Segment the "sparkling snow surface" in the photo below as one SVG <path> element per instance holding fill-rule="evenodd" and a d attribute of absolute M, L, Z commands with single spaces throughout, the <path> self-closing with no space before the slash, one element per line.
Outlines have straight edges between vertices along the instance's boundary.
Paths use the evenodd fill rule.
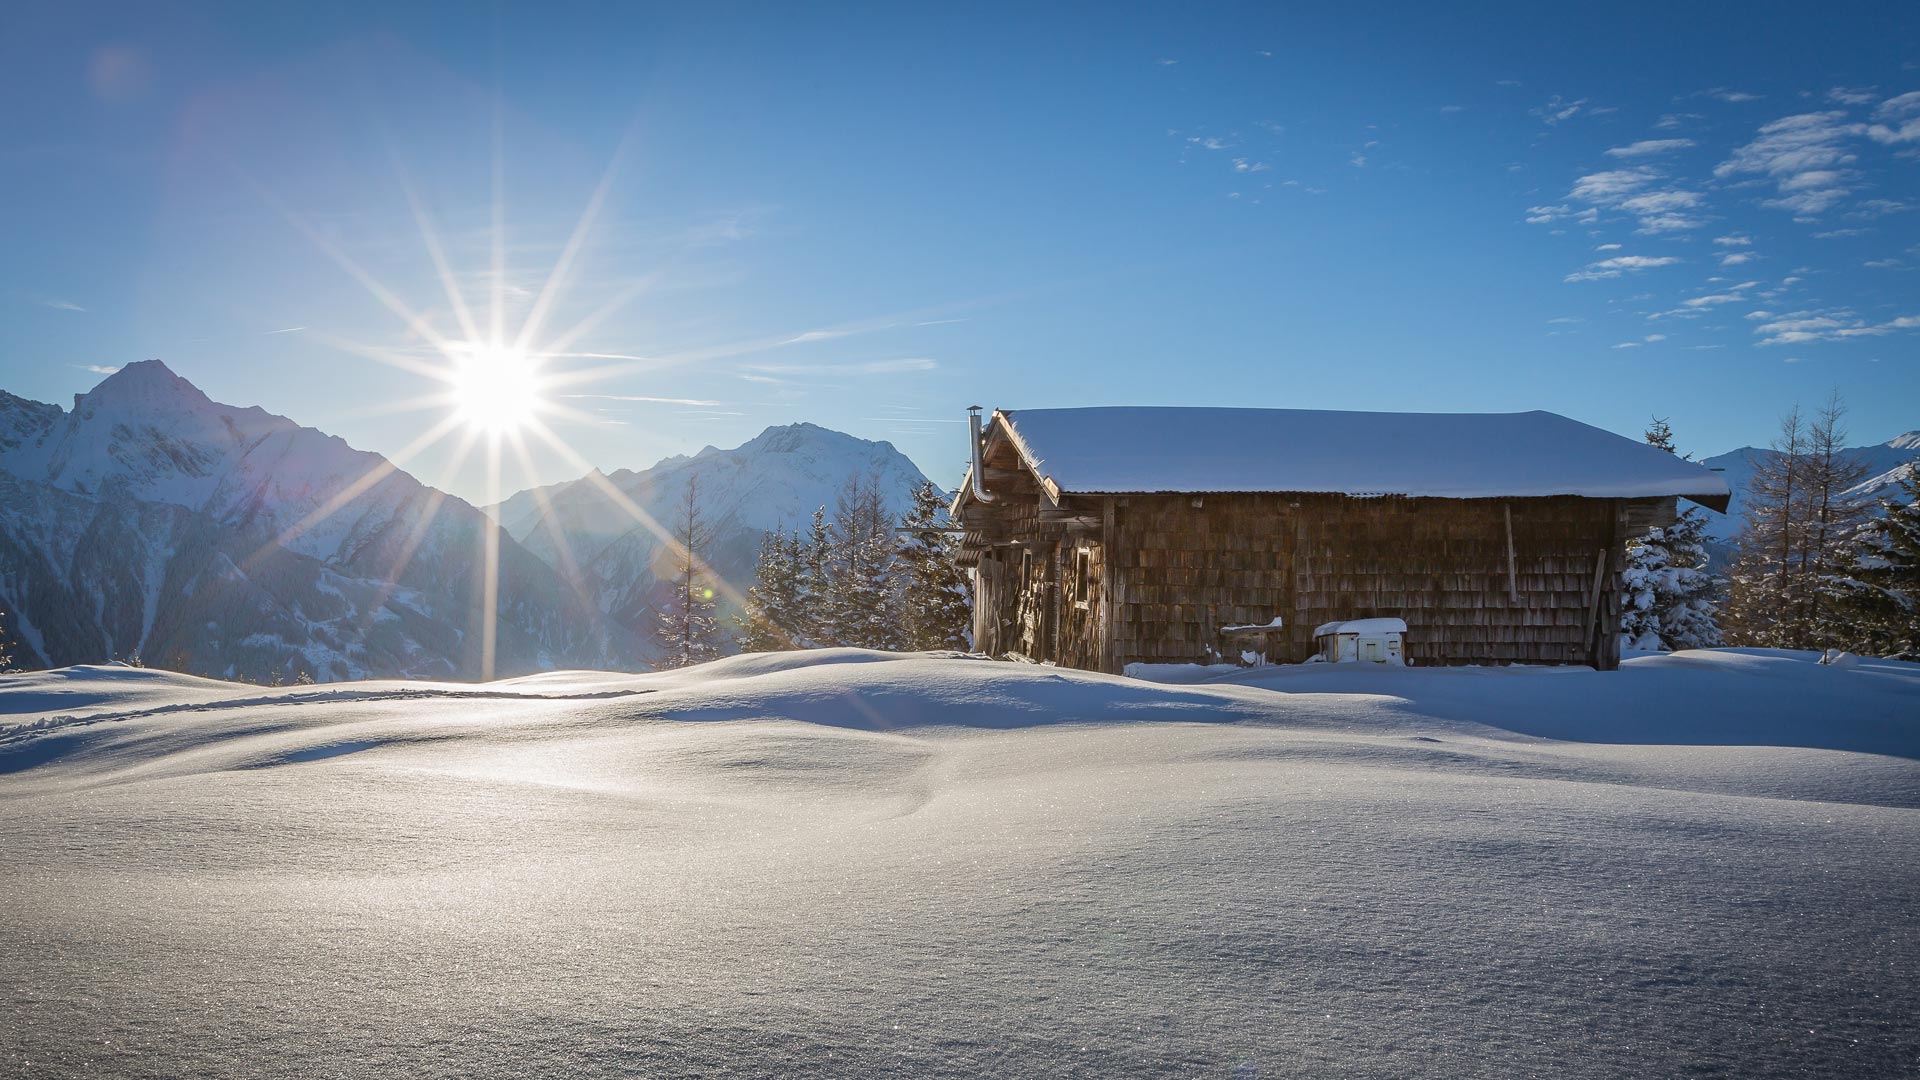
<path fill-rule="evenodd" d="M 1727 497 L 1727 481 L 1700 465 L 1640 442 L 1551 413 L 1444 414 L 1224 408 L 1111 407 L 1006 411 L 1015 432 L 1039 463 L 1040 471 L 1068 492 L 1303 492 L 1467 498 L 1571 495 L 1616 498 L 1669 496 Z"/>
<path fill-rule="evenodd" d="M 1634 658 L 1618 674 L 1566 669 L 1401 669 L 1328 665 L 1207 673 L 1181 687 L 976 659 L 841 651 L 733 658 L 689 672 L 638 676 L 565 672 L 479 687 L 389 682 L 264 689 L 127 669 L 73 669 L 0 679 L 0 1074 L 8 1077 L 1187 1076 L 1252 1077 L 1911 1076 L 1920 1060 L 1920 666 L 1820 667 L 1811 654 L 1716 652 Z"/>

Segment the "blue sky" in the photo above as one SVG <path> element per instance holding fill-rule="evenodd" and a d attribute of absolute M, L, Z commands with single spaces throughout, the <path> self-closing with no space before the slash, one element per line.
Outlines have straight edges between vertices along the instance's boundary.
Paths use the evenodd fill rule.
<path fill-rule="evenodd" d="M 283 5 L 44 5 L 20 13 L 1 42 L 0 389 L 63 404 L 119 363 L 157 356 L 219 400 L 264 406 L 383 453 L 399 452 L 440 416 L 404 406 L 434 385 L 406 364 L 459 324 L 412 206 L 417 204 L 478 321 L 496 293 L 513 336 L 566 261 L 533 344 L 568 338 L 549 370 L 603 372 L 563 389 L 577 416 L 550 421 L 581 457 L 610 470 L 746 439 L 768 424 L 807 420 L 895 443 L 943 482 L 958 478 L 964 405 L 1221 404 L 1457 411 L 1544 408 L 1633 435 L 1652 413 L 1671 416 L 1684 448 L 1707 454 L 1767 439 L 1782 408 L 1842 392 L 1858 442 L 1920 428 L 1920 10 L 1909 4 L 1486 6 L 1467 16 L 1416 5 L 1218 8 L 841 7 L 803 18 L 785 6 L 339 5 L 304 13 Z M 479 499 L 484 474 L 438 445 L 405 463 L 417 476 Z M 506 487 L 578 474 L 572 462 L 546 449 L 507 468 Z M 491 273 L 496 211 L 504 225 L 501 275 Z"/>

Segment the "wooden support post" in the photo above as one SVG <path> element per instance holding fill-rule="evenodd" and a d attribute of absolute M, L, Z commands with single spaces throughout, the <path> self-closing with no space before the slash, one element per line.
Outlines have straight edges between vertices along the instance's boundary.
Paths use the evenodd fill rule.
<path fill-rule="evenodd" d="M 1113 674 L 1120 674 L 1119 644 L 1116 638 L 1118 622 L 1116 607 L 1115 501 L 1110 497 L 1103 500 L 1100 541 L 1101 549 L 1101 577 L 1098 594 L 1099 612 L 1099 666 L 1102 671 Z"/>
<path fill-rule="evenodd" d="M 1603 548 L 1596 552 L 1594 575 L 1588 599 L 1587 638 L 1589 661 L 1597 670 L 1600 666 L 1601 660 L 1600 649 L 1597 635 L 1600 625 L 1600 610 L 1601 592 L 1607 568 L 1607 550 Z"/>
<path fill-rule="evenodd" d="M 1628 531 L 1628 509 L 1625 500 L 1615 500 L 1612 530 L 1608 554 L 1608 575 L 1599 648 L 1599 669 L 1606 671 L 1618 670 L 1621 657 L 1621 633 L 1623 610 L 1623 588 L 1622 579 L 1625 568 L 1625 544 Z"/>
<path fill-rule="evenodd" d="M 1516 606 L 1521 602 L 1517 585 L 1517 574 L 1516 555 L 1513 534 L 1511 503 L 1504 503 L 1507 557 L 1510 597 L 1511 603 Z"/>

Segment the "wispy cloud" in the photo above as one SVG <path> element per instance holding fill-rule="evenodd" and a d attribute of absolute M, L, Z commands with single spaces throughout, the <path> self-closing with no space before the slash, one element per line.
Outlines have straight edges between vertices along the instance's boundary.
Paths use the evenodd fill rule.
<path fill-rule="evenodd" d="M 1875 123 L 1868 128 L 1867 134 L 1876 141 L 1886 144 L 1920 142 L 1920 91 L 1905 93 L 1881 103 L 1874 113 Z"/>
<path fill-rule="evenodd" d="M 564 399 L 596 400 L 629 403 L 639 403 L 710 407 L 728 404 L 717 400 L 680 398 L 640 395 L 596 394 L 583 394 L 559 395 Z"/>
<path fill-rule="evenodd" d="M 1828 101 L 1836 104 L 1858 106 L 1872 103 L 1878 95 L 1870 88 L 1832 87 L 1825 95 Z"/>
<path fill-rule="evenodd" d="M 121 366 L 116 366 L 81 364 L 68 365 L 80 370 L 104 376 L 110 376 L 121 370 Z"/>
<path fill-rule="evenodd" d="M 1757 286 L 1758 282 L 1749 281 L 1732 287 L 1726 292 L 1695 297 L 1683 301 L 1684 307 L 1697 309 L 1730 303 L 1744 303 L 1747 299 L 1744 292 Z"/>
<path fill-rule="evenodd" d="M 81 305 L 65 299 L 49 296 L 35 296 L 32 301 L 37 305 L 48 309 L 75 312 L 86 312 L 88 309 Z"/>
<path fill-rule="evenodd" d="M 812 329 L 778 342 L 783 346 L 831 340 L 852 335 L 860 331 L 851 328 Z"/>
<path fill-rule="evenodd" d="M 1579 114 L 1587 104 L 1588 99 L 1583 98 L 1570 101 L 1564 99 L 1559 95 L 1554 95 L 1543 105 L 1531 110 L 1532 115 L 1539 117 L 1547 126 L 1555 126 Z"/>
<path fill-rule="evenodd" d="M 1851 121 L 1844 111 L 1827 111 L 1785 117 L 1762 126 L 1754 140 L 1735 150 L 1730 158 L 1715 168 L 1715 177 L 1725 179 L 1746 175 L 1761 175 L 1774 180 L 1779 195 L 1763 205 L 1792 211 L 1797 217 L 1810 218 L 1833 208 L 1852 194 L 1854 174 L 1848 167 L 1857 160 L 1847 141 L 1866 133 L 1867 125 Z"/>
<path fill-rule="evenodd" d="M 1619 158 L 1637 158 L 1658 155 L 1696 146 L 1694 140 L 1686 138 L 1641 140 L 1624 146 L 1614 147 L 1604 151 L 1606 155 Z"/>
<path fill-rule="evenodd" d="M 1565 281 L 1574 282 L 1615 278 L 1627 273 L 1671 265 L 1680 262 L 1680 258 L 1669 256 L 1646 256 L 1632 255 L 1616 257 L 1589 264 L 1585 269 L 1566 276 Z"/>
<path fill-rule="evenodd" d="M 1256 173 L 1270 170 L 1271 166 L 1267 163 L 1254 161 L 1244 158 L 1233 158 L 1233 167 L 1236 172 L 1247 173 Z"/>
<path fill-rule="evenodd" d="M 1752 332 L 1762 337 L 1759 345 L 1768 346 L 1842 340 L 1861 337 L 1882 336 L 1906 330 L 1920 329 L 1920 315 L 1904 316 L 1878 323 L 1869 322 L 1850 312 L 1840 311 L 1806 311 L 1796 312 L 1757 326 Z"/>
<path fill-rule="evenodd" d="M 1730 247 L 1743 247 L 1750 246 L 1752 242 L 1749 237 L 1739 234 L 1732 234 L 1724 236 L 1716 237 L 1712 241 L 1716 245 Z"/>
<path fill-rule="evenodd" d="M 1584 220 L 1595 221 L 1599 207 L 1631 214 L 1639 220 L 1639 233 L 1648 234 L 1684 230 L 1700 226 L 1704 221 L 1691 212 L 1704 205 L 1704 197 L 1698 192 L 1677 188 L 1663 188 L 1664 174 L 1649 166 L 1641 165 L 1589 174 L 1578 178 L 1567 196 L 1570 203 L 1586 203 L 1589 207 Z M 1528 221 L 1535 223 L 1545 219 L 1537 211 L 1568 211 L 1568 206 L 1532 208 Z"/>
<path fill-rule="evenodd" d="M 1759 100 L 1763 95 L 1722 87 L 1717 87 L 1697 92 L 1694 96 L 1699 97 L 1706 97 L 1726 103 L 1743 103 Z"/>
<path fill-rule="evenodd" d="M 901 358 L 859 362 L 812 364 L 754 364 L 742 365 L 744 371 L 765 375 L 874 375 L 929 371 L 937 369 L 938 361 L 928 358 Z"/>
<path fill-rule="evenodd" d="M 1758 257 L 1756 253 L 1749 251 L 1726 252 L 1720 256 L 1719 265 L 1723 267 L 1730 267 L 1740 265 L 1751 261 Z"/>
<path fill-rule="evenodd" d="M 1647 165 L 1604 171 L 1583 176 L 1577 179 L 1568 197 L 1579 201 L 1601 204 L 1609 204 L 1641 190 L 1661 178 L 1661 174 Z"/>

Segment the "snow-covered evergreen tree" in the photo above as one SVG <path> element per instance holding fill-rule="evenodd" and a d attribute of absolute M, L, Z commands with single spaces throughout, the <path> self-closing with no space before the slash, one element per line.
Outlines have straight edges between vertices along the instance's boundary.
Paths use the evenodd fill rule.
<path fill-rule="evenodd" d="M 805 594 L 805 560 L 798 534 L 777 529 L 765 535 L 760 546 L 756 570 L 756 584 L 748 591 L 746 608 L 740 617 L 739 647 L 746 652 L 771 652 L 803 647 L 807 639 L 804 616 Z"/>
<path fill-rule="evenodd" d="M 929 481 L 915 486 L 912 506 L 902 520 L 898 555 L 901 565 L 900 597 L 906 648 L 914 650 L 969 649 L 971 612 L 968 581 L 954 560 L 955 539 L 944 530 L 949 524 L 946 495 Z"/>
<path fill-rule="evenodd" d="M 876 477 L 850 478 L 838 501 L 833 526 L 833 548 L 822 618 L 830 628 L 830 637 L 836 644 L 879 649 L 902 649 L 905 639 L 898 613 L 894 526 Z"/>
<path fill-rule="evenodd" d="M 1714 647 L 1722 643 L 1714 597 L 1715 583 L 1706 570 L 1705 515 L 1693 506 L 1684 507 L 1673 525 L 1655 528 L 1629 545 L 1623 579 L 1625 593 L 1622 618 L 1622 648 L 1648 651 Z M 1655 418 L 1645 433 L 1648 444 L 1678 455 L 1670 425 L 1662 418 Z"/>
<path fill-rule="evenodd" d="M 1852 652 L 1920 662 L 1920 469 L 1910 468 L 1901 480 L 1899 497 L 1881 500 L 1883 515 L 1859 529 L 1844 547 L 1830 585 L 1831 613 L 1828 630 L 1832 642 Z"/>
<path fill-rule="evenodd" d="M 11 673 L 14 669 L 12 638 L 6 627 L 7 619 L 7 612 L 0 608 L 0 674 Z"/>
<path fill-rule="evenodd" d="M 825 506 L 814 509 L 805 539 L 801 545 L 800 583 L 798 604 L 794 617 L 795 626 L 804 640 L 812 647 L 828 647 L 842 644 L 835 635 L 835 629 L 828 614 L 836 549 L 834 530 L 828 521 Z"/>
<path fill-rule="evenodd" d="M 805 534 L 777 532 L 767 535 L 760 549 L 758 575 L 740 623 L 742 649 L 749 651 L 845 646 L 892 650 L 967 648 L 970 617 L 967 583 L 952 559 L 952 540 L 945 532 L 945 498 L 931 482 L 915 487 L 911 509 L 899 520 L 893 519 L 876 477 L 850 479 L 829 518 L 825 506 L 816 510 Z"/>
<path fill-rule="evenodd" d="M 718 658 L 721 654 L 715 595 L 703 555 L 710 532 L 699 511 L 697 474 L 689 474 L 684 500 L 676 520 L 673 571 L 668 599 L 661 612 L 656 634 L 662 650 L 658 665 L 662 669 L 690 666 Z"/>
<path fill-rule="evenodd" d="M 1623 578 L 1626 593 L 1622 621 L 1623 648 L 1646 650 L 1672 650 L 1715 647 L 1722 643 L 1712 577 L 1706 572 L 1705 517 L 1697 508 L 1685 508 L 1673 525 L 1653 529 L 1629 547 Z"/>

